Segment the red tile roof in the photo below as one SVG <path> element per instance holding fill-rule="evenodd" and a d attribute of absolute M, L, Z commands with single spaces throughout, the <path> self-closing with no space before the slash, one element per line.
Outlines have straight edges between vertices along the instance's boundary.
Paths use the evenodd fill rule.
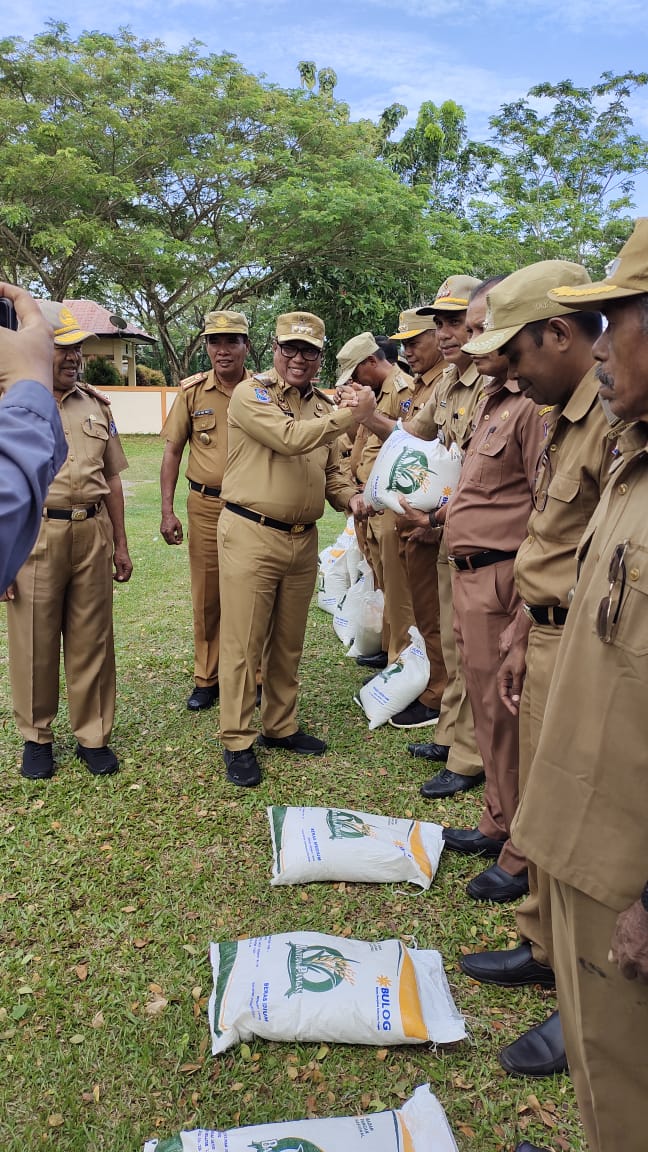
<path fill-rule="evenodd" d="M 67 299 L 63 302 L 72 312 L 79 324 L 81 329 L 95 333 L 99 337 L 103 336 L 131 338 L 138 343 L 156 343 L 156 338 L 149 335 L 142 330 L 129 323 L 123 328 L 114 325 L 110 319 L 115 315 L 102 306 L 92 301 L 83 299 L 79 300 Z"/>

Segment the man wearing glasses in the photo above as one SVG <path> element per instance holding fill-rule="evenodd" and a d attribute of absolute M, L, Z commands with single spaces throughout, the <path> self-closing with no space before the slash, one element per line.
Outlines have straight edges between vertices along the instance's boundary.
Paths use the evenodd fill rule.
<path fill-rule="evenodd" d="M 371 388 L 361 388 L 352 407 L 334 411 L 326 395 L 311 385 L 319 370 L 325 335 L 324 323 L 308 312 L 292 312 L 277 318 L 273 373 L 242 382 L 233 393 L 228 412 L 228 458 L 221 492 L 225 505 L 218 527 L 218 546 L 221 577 L 221 648 L 219 665 L 221 734 L 228 781 L 241 787 L 254 787 L 262 778 L 253 747 L 256 733 L 252 725 L 256 691 L 255 676 L 260 661 L 264 685 L 259 744 L 301 755 L 323 755 L 326 743 L 300 730 L 297 723 L 298 667 L 302 652 L 308 612 L 316 578 L 318 543 L 315 521 L 323 514 L 325 498 L 336 510 L 363 515 L 363 498 L 340 470 L 338 436 L 366 419 L 377 403 Z"/>
<path fill-rule="evenodd" d="M 535 758 L 512 831 L 517 845 L 549 875 L 555 973 L 568 1062 L 591 1152 L 645 1152 L 648 1103 L 648 791 L 646 784 L 648 649 L 648 265 L 648 219 L 643 218 L 600 283 L 558 286 L 549 293 L 550 300 L 575 310 L 601 309 L 608 325 L 594 345 L 601 396 L 616 417 L 631 424 L 620 436 L 609 482 L 578 548 L 579 574 L 555 668 Z"/>
<path fill-rule="evenodd" d="M 188 441 L 189 453 L 186 473 L 189 485 L 187 505 L 194 641 L 194 688 L 187 701 L 187 708 L 194 712 L 210 708 L 218 697 L 218 675 L 220 608 L 217 527 L 223 505 L 219 495 L 227 456 L 227 411 L 234 388 L 249 375 L 244 364 L 249 351 L 248 324 L 243 313 L 225 310 L 210 312 L 205 318 L 204 337 L 212 371 L 198 373 L 184 381 L 160 435 L 166 441 L 160 475 L 162 508 L 161 535 L 168 545 L 180 545 L 183 540 L 183 527 L 174 510 L 174 497 L 183 452 Z"/>

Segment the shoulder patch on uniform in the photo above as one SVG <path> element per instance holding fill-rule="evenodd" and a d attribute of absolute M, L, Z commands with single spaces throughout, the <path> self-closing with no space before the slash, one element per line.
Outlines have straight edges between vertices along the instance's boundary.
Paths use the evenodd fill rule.
<path fill-rule="evenodd" d="M 412 402 L 411 397 L 400 403 L 400 411 L 405 414 L 409 412 Z"/>
<path fill-rule="evenodd" d="M 256 399 L 263 403 L 271 403 L 271 397 L 266 387 L 260 387 L 256 386 L 254 390 Z"/>
<path fill-rule="evenodd" d="M 194 386 L 205 381 L 208 376 L 208 372 L 199 372 L 180 381 L 180 386 L 184 392 L 185 391 Z"/>
<path fill-rule="evenodd" d="M 109 431 L 111 436 L 114 437 L 118 435 L 117 427 L 113 418 L 111 418 L 109 424 Z"/>
<path fill-rule="evenodd" d="M 90 384 L 85 382 L 80 382 L 79 385 L 83 390 L 94 398 L 109 406 L 111 402 L 110 397 Z"/>

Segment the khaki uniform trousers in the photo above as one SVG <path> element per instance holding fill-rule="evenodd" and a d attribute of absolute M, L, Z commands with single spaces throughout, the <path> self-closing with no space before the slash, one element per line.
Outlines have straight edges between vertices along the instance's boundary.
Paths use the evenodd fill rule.
<path fill-rule="evenodd" d="M 256 695 L 256 673 L 260 663 L 263 677 L 261 720 L 264 734 L 277 738 L 292 735 L 297 731 L 298 668 L 302 653 L 309 607 L 315 585 L 318 560 L 318 537 L 316 527 L 295 535 L 251 522 L 224 508 L 219 522 L 218 537 L 221 580 L 221 645 L 219 665 L 221 738 L 225 748 L 233 751 L 246 749 L 253 744 L 257 732 L 252 725 Z"/>
<path fill-rule="evenodd" d="M 439 544 L 436 540 L 428 542 L 411 539 L 411 535 L 400 535 L 400 552 L 405 565 L 416 626 L 423 637 L 430 666 L 430 674 L 427 686 L 418 698 L 421 703 L 432 709 L 440 709 L 442 698 L 448 683 L 448 677 L 444 661 L 441 643 L 439 597 L 437 570 Z"/>
<path fill-rule="evenodd" d="M 389 662 L 393 663 L 399 655 L 411 642 L 408 629 L 414 624 L 414 611 L 410 594 L 407 572 L 399 547 L 399 536 L 395 513 L 387 508 L 382 515 L 372 516 L 367 522 L 366 541 L 371 565 L 378 587 L 384 592 L 383 650 L 387 651 Z"/>
<path fill-rule="evenodd" d="M 483 835 L 502 840 L 503 846 L 498 859 L 499 866 L 512 875 L 519 875 L 526 867 L 526 860 L 511 843 L 509 833 L 518 801 L 519 720 L 506 709 L 499 696 L 496 679 L 499 662 L 499 636 L 513 619 L 520 603 L 513 576 L 513 560 L 507 560 L 473 571 L 452 572 L 452 581 L 455 610 L 455 632 L 461 655 L 468 694 L 471 702 L 476 738 L 486 775 L 484 796 L 485 809 L 477 827 Z"/>
<path fill-rule="evenodd" d="M 648 1141 L 648 986 L 624 978 L 617 965 L 607 958 L 618 913 L 570 886 L 550 877 L 551 908 L 555 967 L 560 1014 L 570 1072 L 590 1152 L 645 1152 Z"/>
<path fill-rule="evenodd" d="M 43 519 L 36 546 L 16 578 L 16 599 L 7 605 L 10 672 L 15 720 L 24 739 L 44 744 L 53 742 L 52 723 L 58 711 L 60 650 L 62 638 L 69 716 L 72 729 L 82 747 L 98 748 L 109 744 L 114 718 L 116 690 L 112 610 L 112 569 L 113 535 L 111 522 L 104 505 L 95 517 L 84 521 Z"/>
<path fill-rule="evenodd" d="M 440 714 L 435 731 L 435 742 L 451 747 L 445 768 L 460 775 L 471 777 L 483 772 L 482 760 L 477 747 L 475 735 L 473 717 L 454 631 L 454 609 L 451 572 L 448 562 L 446 545 L 441 541 L 437 564 L 438 595 L 439 599 L 441 645 L 448 681 L 442 696 Z"/>
<path fill-rule="evenodd" d="M 220 617 L 220 599 L 217 530 L 221 511 L 224 505 L 220 498 L 207 496 L 190 489 L 187 502 L 189 532 L 188 538 L 193 616 L 194 648 L 194 683 L 200 687 L 213 687 L 218 681 Z"/>
<path fill-rule="evenodd" d="M 519 722 L 520 741 L 519 760 L 519 791 L 522 796 L 528 779 L 532 761 L 537 748 L 549 690 L 563 629 L 559 627 L 537 625 L 533 623 L 529 633 L 526 657 L 526 673 L 520 705 Z M 550 887 L 548 874 L 528 860 L 529 894 L 516 910 L 517 927 L 522 938 L 531 944 L 533 956 L 537 962 L 553 967 Z"/>

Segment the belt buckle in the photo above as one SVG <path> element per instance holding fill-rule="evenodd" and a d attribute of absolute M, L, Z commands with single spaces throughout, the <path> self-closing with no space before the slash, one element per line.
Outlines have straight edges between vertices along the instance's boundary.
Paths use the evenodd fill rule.
<path fill-rule="evenodd" d="M 525 614 L 531 621 L 535 622 L 535 618 L 533 615 L 531 608 L 527 603 L 523 603 L 522 607 Z"/>
<path fill-rule="evenodd" d="M 88 517 L 88 513 L 87 509 L 83 508 L 73 508 L 71 512 L 71 521 L 85 521 Z"/>
<path fill-rule="evenodd" d="M 305 525 L 302 523 L 297 524 L 293 524 L 290 530 L 292 534 L 300 534 L 304 533 L 305 529 Z"/>
<path fill-rule="evenodd" d="M 459 570 L 455 557 L 448 555 L 448 563 L 455 571 Z"/>

